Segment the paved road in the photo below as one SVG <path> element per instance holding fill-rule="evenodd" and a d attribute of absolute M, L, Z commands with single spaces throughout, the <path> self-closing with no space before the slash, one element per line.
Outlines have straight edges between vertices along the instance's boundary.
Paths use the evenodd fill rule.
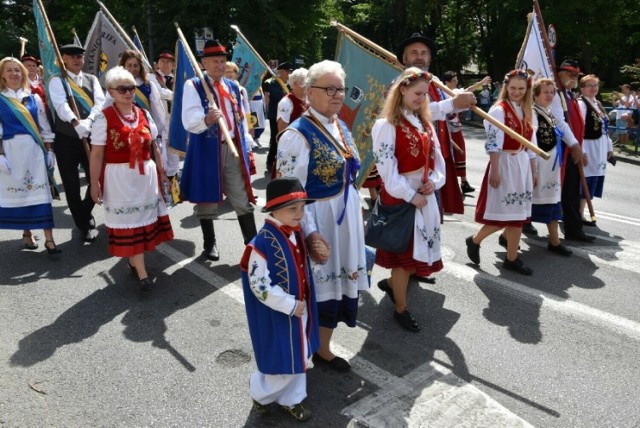
<path fill-rule="evenodd" d="M 420 334 L 405 333 L 392 322 L 392 305 L 376 287 L 362 295 L 357 329 L 338 328 L 335 336 L 336 352 L 350 359 L 355 370 L 345 375 L 314 369 L 309 372 L 308 404 L 315 414 L 306 426 L 355 427 L 543 426 L 560 427 L 640 426 L 637 392 L 640 373 L 637 357 L 640 340 L 640 263 L 640 204 L 634 190 L 639 167 L 620 163 L 606 176 L 605 199 L 595 201 L 599 227 L 593 231 L 599 238 L 593 245 L 571 245 L 576 255 L 566 260 L 546 253 L 544 238 L 524 238 L 521 256 L 536 270 L 532 278 L 498 269 L 505 252 L 492 237 L 483 245 L 481 267 L 473 267 L 466 258 L 464 238 L 479 228 L 473 221 L 475 198 L 467 198 L 465 215 L 444 218 L 445 268 L 434 285 L 413 283 L 410 288 L 411 310 L 424 328 Z M 18 233 L 0 230 L 0 426 L 294 426 L 287 416 L 276 408 L 265 418 L 253 414 L 247 392 L 247 382 L 254 365 L 243 307 L 238 265 L 242 244 L 236 218 L 227 208 L 215 225 L 223 258 L 213 264 L 199 257 L 201 242 L 199 226 L 185 203 L 170 211 L 176 239 L 147 257 L 157 288 L 149 298 L 136 293 L 136 281 L 127 272 L 126 261 L 108 257 L 104 229 L 95 245 L 82 244 L 64 203 L 55 202 L 56 238 L 64 252 L 58 260 L 22 248 Z M 478 188 L 486 164 L 481 129 L 464 129 L 468 137 L 469 179 Z M 254 183 L 259 195 L 264 196 L 265 180 L 261 176 Z M 372 279 L 374 284 L 389 273 L 376 267 Z M 267 150 L 258 151 L 259 171 L 263 170 Z M 99 225 L 103 222 L 101 208 L 95 209 Z"/>

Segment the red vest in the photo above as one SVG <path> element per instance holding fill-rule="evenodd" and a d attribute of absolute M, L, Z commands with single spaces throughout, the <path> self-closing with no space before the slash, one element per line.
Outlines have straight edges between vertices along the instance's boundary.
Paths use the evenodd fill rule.
<path fill-rule="evenodd" d="M 395 156 L 398 162 L 398 172 L 401 174 L 412 172 L 427 166 L 426 175 L 429 170 L 433 170 L 435 165 L 435 159 L 432 150 L 434 148 L 432 130 L 430 124 L 425 124 L 426 132 L 421 133 L 404 118 L 400 125 L 396 125 L 396 135 Z"/>
<path fill-rule="evenodd" d="M 137 111 L 138 119 L 137 127 L 133 129 L 128 125 L 122 122 L 114 107 L 110 106 L 102 110 L 106 120 L 107 130 L 107 143 L 105 148 L 104 163 L 129 163 L 130 168 L 134 168 L 137 162 L 140 174 L 144 174 L 144 160 L 150 160 L 150 147 L 152 138 L 148 121 L 143 110 L 135 106 L 133 108 Z"/>
<path fill-rule="evenodd" d="M 505 114 L 505 120 L 504 124 L 509 128 L 513 130 L 531 142 L 531 140 L 533 133 L 533 129 L 530 124 L 519 119 L 516 113 L 508 101 L 502 101 L 499 105 L 502 107 Z M 504 140 L 502 150 L 519 151 L 525 148 L 516 140 L 505 133 L 504 136 Z"/>
<path fill-rule="evenodd" d="M 301 100 L 292 93 L 286 95 L 292 103 L 293 107 L 290 117 L 289 123 L 291 123 L 301 116 L 307 109 L 306 103 L 302 100 Z"/>

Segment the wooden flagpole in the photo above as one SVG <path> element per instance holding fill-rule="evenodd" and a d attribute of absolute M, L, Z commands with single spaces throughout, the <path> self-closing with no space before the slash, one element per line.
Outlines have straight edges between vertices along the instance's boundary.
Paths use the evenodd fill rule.
<path fill-rule="evenodd" d="M 479 116 L 488 121 L 516 140 L 528 149 L 534 152 L 539 156 L 546 160 L 550 158 L 549 154 L 545 152 L 517 133 L 505 125 L 495 119 L 476 106 L 472 106 L 472 111 Z M 388 51 L 345 26 L 333 20 L 331 24 L 340 31 L 344 32 L 361 42 L 387 60 L 397 68 L 402 71 L 403 66 L 392 53 Z M 437 80 L 431 80 L 437 87 L 452 97 L 456 95 L 453 91 Z"/>
<path fill-rule="evenodd" d="M 189 46 L 184 35 L 177 22 L 174 22 L 179 38 L 183 44 L 185 51 L 194 70 L 198 78 L 202 81 L 202 85 L 205 91 L 210 108 L 218 108 L 212 93 L 194 55 Z M 233 140 L 230 135 L 227 125 L 222 115 L 218 120 L 218 124 L 223 134 L 224 139 L 229 147 L 229 149 L 234 157 L 238 158 L 239 156 Z"/>

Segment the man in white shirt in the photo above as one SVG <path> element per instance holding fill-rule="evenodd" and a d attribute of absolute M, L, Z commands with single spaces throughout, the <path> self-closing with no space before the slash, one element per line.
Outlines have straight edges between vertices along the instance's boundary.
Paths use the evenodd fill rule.
<path fill-rule="evenodd" d="M 82 71 L 84 64 L 84 48 L 73 44 L 60 46 L 60 53 L 69 78 L 64 81 L 59 77 L 53 77 L 49 83 L 49 90 L 52 106 L 55 112 L 54 128 L 55 138 L 54 148 L 67 202 L 76 226 L 80 230 L 82 239 L 86 242 L 94 242 L 96 238 L 95 227 L 95 221 L 91 213 L 94 206 L 88 185 L 84 198 L 81 197 L 80 181 L 78 168 L 81 164 L 86 175 L 87 183 L 91 182 L 89 175 L 89 161 L 83 145 L 83 139 L 88 139 L 94 119 L 103 108 L 105 97 L 97 78 Z M 72 96 L 78 109 L 77 115 L 69 103 Z"/>

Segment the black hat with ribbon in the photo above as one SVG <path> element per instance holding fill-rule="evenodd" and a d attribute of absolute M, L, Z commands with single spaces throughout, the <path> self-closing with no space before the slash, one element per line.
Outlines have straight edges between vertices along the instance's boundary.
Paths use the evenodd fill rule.
<path fill-rule="evenodd" d="M 269 212 L 277 210 L 301 201 L 307 204 L 315 202 L 313 200 L 307 198 L 307 194 L 305 190 L 298 179 L 294 177 L 282 177 L 271 180 L 267 185 L 266 192 L 267 201 L 265 207 L 260 211 L 265 212 Z"/>
<path fill-rule="evenodd" d="M 216 40 L 207 40 L 205 43 L 202 56 L 203 58 L 207 57 L 222 56 L 227 56 L 227 52 L 225 47 Z"/>

